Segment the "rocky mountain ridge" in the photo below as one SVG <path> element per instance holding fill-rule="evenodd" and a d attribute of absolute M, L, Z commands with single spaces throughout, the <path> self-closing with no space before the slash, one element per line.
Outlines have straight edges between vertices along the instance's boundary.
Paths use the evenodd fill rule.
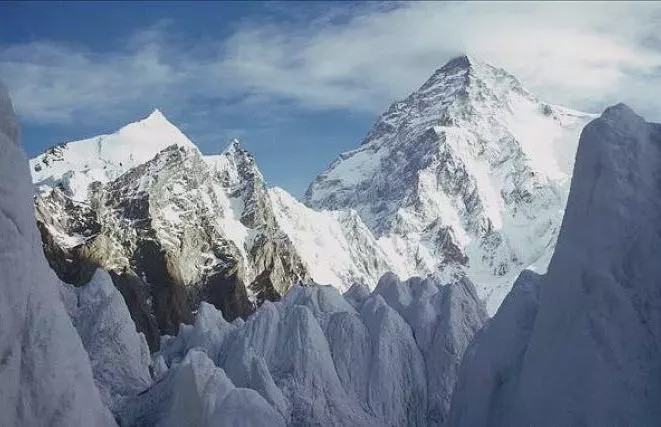
<path fill-rule="evenodd" d="M 0 298 L 1 418 L 10 425 L 256 425 L 421 425 L 458 426 L 653 425 L 660 418 L 661 279 L 661 124 L 647 122 L 623 104 L 611 107 L 582 130 L 567 206 L 547 274 L 523 271 L 493 318 L 489 319 L 469 277 L 443 282 L 433 275 L 400 281 L 394 274 L 384 274 L 372 290 L 356 283 L 341 294 L 334 286 L 290 286 L 281 300 L 272 303 L 266 294 L 276 288 L 284 260 L 299 260 L 305 274 L 342 278 L 372 274 L 393 262 L 380 234 L 369 229 L 403 224 L 364 224 L 358 211 L 311 211 L 280 190 L 266 188 L 253 160 L 234 143 L 219 156 L 206 157 L 186 144 L 168 144 L 149 159 L 124 169 L 125 158 L 107 155 L 95 139 L 98 162 L 59 174 L 51 165 L 71 160 L 67 145 L 30 165 L 35 172 L 51 173 L 37 185 L 36 208 L 39 232 L 33 221 L 30 184 L 10 100 L 0 86 L 0 231 L 0 266 L 6 298 Z M 230 311 L 264 302 L 245 322 L 204 302 L 206 298 Z M 160 347 L 149 357 L 146 340 L 137 330 L 154 322 Z M 350 255 L 334 264 L 324 261 L 323 247 Z M 47 267 L 42 248 L 58 274 L 66 276 L 79 287 L 61 284 Z M 168 327 L 189 315 L 190 321 L 171 336 L 160 336 Z M 337 240 L 333 244 L 310 242 L 310 237 L 328 234 Z M 532 167 L 529 155 L 504 162 Z M 377 259 L 358 268 L 352 260 L 364 260 L 367 254 Z M 210 293 L 230 290 L 218 303 Z M 353 272 L 337 270 L 348 261 Z M 543 185 L 530 188 L 546 195 Z M 97 269 L 103 263 L 111 275 Z M 313 226 L 301 228 L 309 218 Z"/>
<path fill-rule="evenodd" d="M 543 271 L 553 249 L 565 200 L 575 145 L 571 140 L 590 116 L 541 102 L 504 71 L 467 57 L 456 58 L 438 70 L 424 85 L 405 100 L 394 104 L 379 120 L 359 149 L 344 154 L 311 185 L 306 197 L 308 208 L 280 189 L 268 187 L 252 156 L 235 140 L 219 155 L 205 155 L 158 110 L 143 120 L 128 125 L 113 133 L 57 146 L 31 160 L 38 223 L 49 263 L 65 283 L 85 284 L 97 267 L 109 271 L 129 306 L 131 314 L 153 350 L 157 348 L 159 334 L 175 334 L 180 323 L 189 323 L 200 301 L 210 301 L 230 319 L 250 314 L 262 301 L 278 299 L 293 283 L 329 283 L 344 291 L 357 282 L 373 288 L 383 273 L 391 271 L 402 277 L 434 275 L 443 282 L 457 281 L 466 274 L 476 285 L 479 294 L 493 314 L 520 270 L 531 266 Z"/>
<path fill-rule="evenodd" d="M 146 119 L 126 126 L 113 134 L 57 146 L 30 161 L 36 188 L 35 203 L 38 223 L 48 261 L 63 281 L 77 285 L 88 282 L 97 267 L 107 270 L 124 296 L 139 330 L 146 334 L 152 349 L 157 348 L 160 334 L 175 334 L 180 323 L 189 323 L 201 300 L 214 304 L 230 319 L 247 315 L 265 300 L 276 300 L 294 283 L 332 283 L 341 288 L 359 282 L 372 286 L 389 267 L 370 233 L 358 218 L 350 213 L 317 213 L 300 204 L 282 190 L 268 188 L 252 156 L 235 140 L 219 155 L 205 156 L 159 112 L 155 111 Z M 138 157 L 126 148 L 127 144 L 143 144 Z"/>

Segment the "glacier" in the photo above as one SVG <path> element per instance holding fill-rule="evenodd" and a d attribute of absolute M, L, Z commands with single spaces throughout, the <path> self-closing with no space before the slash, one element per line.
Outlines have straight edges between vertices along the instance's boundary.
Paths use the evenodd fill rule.
<path fill-rule="evenodd" d="M 255 420 L 242 425 L 445 425 L 457 372 L 464 350 L 487 316 L 472 284 L 466 280 L 444 285 L 432 279 L 413 278 L 403 282 L 391 273 L 383 276 L 372 293 L 364 285 L 354 284 L 344 296 L 333 286 L 295 286 L 278 302 L 266 302 L 246 320 L 226 321 L 220 311 L 205 302 L 201 304 L 193 325 L 183 325 L 177 336 L 164 337 L 159 352 L 154 354 L 156 380 L 150 388 L 126 401 L 118 416 L 123 425 L 164 425 L 168 407 L 200 408 L 193 410 L 170 411 L 179 424 L 213 425 L 219 421 L 228 387 L 244 387 L 252 391 L 257 403 L 237 408 L 246 416 L 256 416 Z"/>
<path fill-rule="evenodd" d="M 62 296 L 90 357 L 95 383 L 119 424 L 124 426 L 227 425 L 261 426 L 292 425 L 446 425 L 457 374 L 466 347 L 488 317 L 472 284 L 467 279 L 444 285 L 432 279 L 412 278 L 402 282 L 393 274 L 384 275 L 372 293 L 365 285 L 355 284 L 343 295 L 333 286 L 295 286 L 278 302 L 266 302 L 244 322 L 240 317 L 229 323 L 213 305 L 202 302 L 191 325 L 182 325 L 177 336 L 163 336 L 160 350 L 150 358 L 144 336 L 137 332 L 122 298 L 106 272 L 97 269 L 90 282 L 77 288 L 62 284 Z"/>

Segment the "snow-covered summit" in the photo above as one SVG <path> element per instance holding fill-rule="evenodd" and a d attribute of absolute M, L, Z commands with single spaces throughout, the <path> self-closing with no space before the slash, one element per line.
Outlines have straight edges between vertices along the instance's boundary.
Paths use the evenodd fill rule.
<path fill-rule="evenodd" d="M 342 154 L 309 187 L 305 197 L 307 205 L 319 209 L 354 209 L 378 238 L 383 248 L 394 257 L 402 259 L 407 275 L 430 274 L 445 276 L 468 273 L 493 313 L 521 270 L 533 264 L 544 270 L 554 245 L 564 206 L 579 132 L 592 115 L 543 102 L 525 89 L 515 77 L 501 69 L 462 55 L 452 60 L 438 70 L 419 89 L 403 100 L 395 103 L 380 117 L 359 148 Z"/>
<path fill-rule="evenodd" d="M 75 200 L 85 200 L 88 185 L 93 181 L 108 182 L 130 169 L 149 160 L 166 147 L 176 145 L 197 150 L 196 146 L 175 126 L 166 118 L 160 110 L 155 109 L 148 117 L 125 126 L 111 134 L 95 136 L 87 139 L 59 144 L 47 150 L 42 154 L 30 160 L 33 181 L 40 191 L 46 191 L 60 184 L 69 191 Z"/>
<path fill-rule="evenodd" d="M 256 163 L 254 156 L 244 148 L 239 140 L 235 138 L 230 141 L 228 145 L 220 154 L 214 155 L 205 155 L 204 159 L 220 176 L 226 186 L 234 188 L 236 191 L 239 187 L 243 187 L 249 183 L 265 183 L 264 178 Z"/>

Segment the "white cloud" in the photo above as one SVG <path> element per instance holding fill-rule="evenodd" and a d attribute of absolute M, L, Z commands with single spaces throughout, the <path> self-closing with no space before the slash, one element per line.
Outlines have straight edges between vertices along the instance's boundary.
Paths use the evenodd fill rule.
<path fill-rule="evenodd" d="M 583 105 L 602 99 L 624 95 L 631 99 L 630 87 L 643 71 L 658 83 L 661 79 L 661 45 L 649 46 L 647 42 L 661 24 L 661 8 L 660 4 L 604 3 L 497 3 L 493 2 L 443 3 L 408 3 L 392 10 L 365 10 L 346 23 L 338 25 L 330 23 L 305 29 L 276 27 L 246 28 L 227 41 L 233 55 L 226 58 L 224 65 L 262 90 L 291 97 L 315 106 L 344 106 L 378 111 L 394 98 L 402 97 L 419 85 L 437 68 L 456 53 L 467 52 L 508 69 L 522 79 L 531 89 L 557 101 Z"/>
<path fill-rule="evenodd" d="M 35 42 L 8 48 L 1 53 L 0 75 L 6 80 L 19 113 L 32 120 L 45 123 L 74 120 L 83 116 L 110 114 L 112 110 L 140 100 L 160 97 L 172 83 L 176 83 L 180 76 L 180 71 L 162 62 L 157 53 L 149 49 L 108 55 L 99 55 L 81 48 L 45 42 Z"/>
<path fill-rule="evenodd" d="M 654 112 L 661 108 L 661 98 L 650 89 L 661 84 L 661 42 L 655 34 L 661 25 L 661 5 L 653 3 L 545 3 L 431 2 L 390 5 L 366 4 L 349 8 L 338 6 L 325 11 L 305 24 L 305 16 L 285 23 L 242 23 L 228 39 L 187 45 L 184 35 L 174 43 L 166 22 L 132 35 L 122 51 L 100 54 L 78 46 L 67 46 L 45 41 L 0 48 L 0 73 L 11 88 L 19 112 L 35 122 L 56 122 L 102 116 L 140 103 L 171 104 L 183 108 L 200 97 L 232 100 L 232 108 L 272 107 L 284 100 L 308 109 L 336 108 L 380 113 L 393 99 L 405 96 L 452 56 L 465 51 L 514 72 L 531 90 L 550 101 L 587 109 L 604 107 L 605 103 L 621 99 L 644 111 Z"/>

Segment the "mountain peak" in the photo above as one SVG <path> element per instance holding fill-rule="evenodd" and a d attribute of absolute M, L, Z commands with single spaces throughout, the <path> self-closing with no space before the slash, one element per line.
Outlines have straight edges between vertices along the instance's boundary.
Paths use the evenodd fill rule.
<path fill-rule="evenodd" d="M 640 121 L 644 120 L 634 112 L 629 106 L 621 102 L 605 109 L 601 116 L 601 117 L 605 119 L 621 121 L 621 120 L 630 121 L 628 120 Z"/>
<path fill-rule="evenodd" d="M 244 148 L 239 139 L 233 138 L 229 143 L 227 147 L 223 152 L 224 155 L 228 157 L 234 158 L 235 160 L 239 160 L 239 159 L 243 161 L 247 160 L 251 160 L 253 156 Z"/>
<path fill-rule="evenodd" d="M 244 151 L 241 145 L 240 139 L 234 138 L 232 139 L 231 139 L 228 146 L 225 151 L 227 152 L 241 150 L 239 151 Z"/>
<path fill-rule="evenodd" d="M 476 63 L 478 62 L 472 57 L 466 54 L 463 54 L 450 59 L 445 65 L 443 65 L 439 70 L 446 71 L 460 69 L 468 69 Z"/>
<path fill-rule="evenodd" d="M 123 128 L 129 127 L 133 125 L 140 124 L 144 126 L 148 126 L 152 128 L 173 128 L 179 130 L 164 114 L 160 109 L 154 108 L 150 114 L 144 118 L 135 122 L 127 124 Z"/>
<path fill-rule="evenodd" d="M 451 59 L 435 71 L 432 75 L 420 88 L 418 92 L 423 91 L 423 92 L 435 87 L 440 86 L 464 87 L 469 83 L 468 76 L 476 61 L 466 55 L 461 55 Z"/>
<path fill-rule="evenodd" d="M 416 274 L 434 274 L 445 278 L 465 274 L 474 281 L 490 310 L 494 311 L 522 268 L 531 265 L 544 269 L 560 223 L 579 132 L 591 116 L 546 104 L 524 89 L 516 77 L 504 70 L 462 54 L 442 66 L 417 90 L 401 101 L 393 103 L 372 128 L 359 148 L 342 154 L 310 186 L 305 197 L 309 206 L 320 209 L 354 209 L 375 235 L 384 242 L 389 241 Z M 532 230 L 526 233 L 512 233 L 520 229 Z M 537 206 L 544 206 L 544 214 L 537 211 Z M 409 246 L 398 246 L 402 240 Z"/>
<path fill-rule="evenodd" d="M 144 119 L 124 126 L 113 134 L 97 137 L 97 144 L 99 148 L 99 155 L 105 160 L 120 162 L 126 157 L 130 157 L 141 163 L 150 159 L 163 149 L 171 145 L 176 145 L 188 148 L 195 148 L 194 144 L 171 122 L 165 116 L 159 109 L 154 109 L 151 114 Z"/>
<path fill-rule="evenodd" d="M 144 119 L 141 121 L 147 121 L 164 120 L 169 121 L 162 112 L 162 111 L 157 108 L 154 108 L 150 114 Z"/>
<path fill-rule="evenodd" d="M 430 91 L 440 91 L 449 95 L 460 93 L 470 86 L 476 88 L 481 91 L 485 90 L 503 94 L 512 90 L 519 92 L 526 92 L 520 82 L 515 76 L 503 69 L 492 65 L 467 54 L 464 54 L 451 59 L 441 67 L 435 71 L 431 77 L 424 83 L 418 91 L 424 94 Z"/>
<path fill-rule="evenodd" d="M 157 108 L 144 119 L 125 125 L 112 134 L 100 135 L 87 139 L 60 144 L 57 151 L 49 150 L 31 160 L 33 182 L 46 191 L 61 183 L 67 187 L 75 197 L 85 198 L 88 185 L 94 181 L 106 182 L 115 178 L 126 171 L 155 157 L 159 152 L 172 145 L 197 150 L 196 146 L 173 124 Z"/>

